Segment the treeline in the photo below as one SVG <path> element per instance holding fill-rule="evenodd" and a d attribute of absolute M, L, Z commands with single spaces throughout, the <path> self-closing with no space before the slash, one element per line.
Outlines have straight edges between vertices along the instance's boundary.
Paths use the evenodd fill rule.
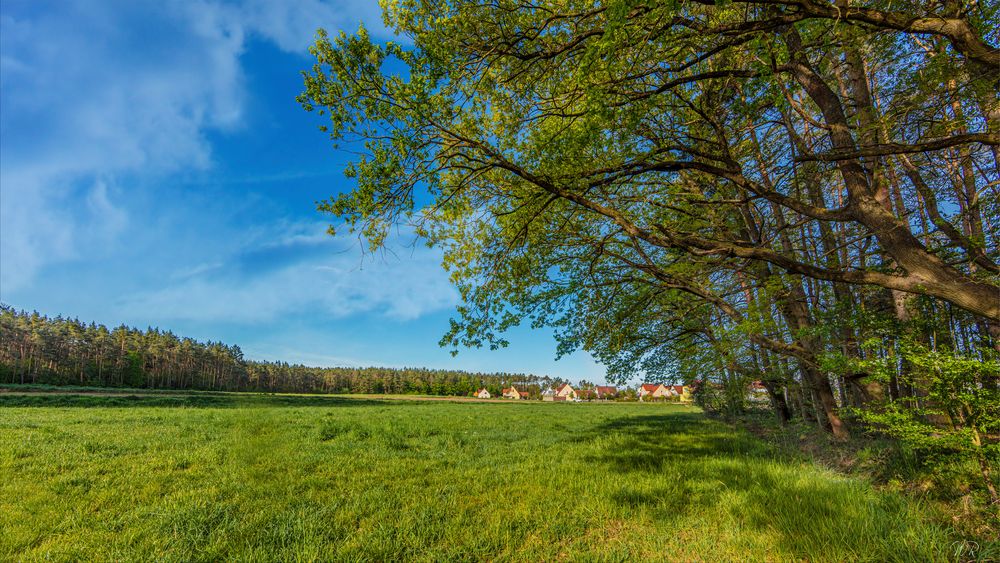
<path fill-rule="evenodd" d="M 488 374 L 418 368 L 343 367 L 323 368 L 284 363 L 246 360 L 239 346 L 215 342 L 202 342 L 155 328 L 141 330 L 122 325 L 110 330 L 103 325 L 59 317 L 51 318 L 35 312 L 28 313 L 0 303 L 0 382 L 5 383 L 144 388 L 305 393 L 388 393 L 466 396 L 485 386 L 493 395 L 499 395 L 502 387 L 514 385 L 537 396 L 542 389 L 563 383 L 560 379 L 533 375 L 498 373 Z"/>

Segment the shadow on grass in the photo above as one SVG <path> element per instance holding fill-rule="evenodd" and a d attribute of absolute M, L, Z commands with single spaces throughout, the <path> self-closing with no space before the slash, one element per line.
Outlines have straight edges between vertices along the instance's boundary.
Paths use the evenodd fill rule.
<path fill-rule="evenodd" d="M 308 396 L 252 394 L 198 393 L 183 394 L 151 392 L 147 394 L 143 393 L 110 393 L 106 394 L 84 393 L 75 394 L 67 393 L 42 393 L 32 394 L 0 393 L 0 407 L 45 407 L 100 408 L 157 407 L 172 408 L 236 408 L 259 407 L 332 407 L 389 406 L 397 402 L 358 398 L 308 395 Z"/>
<path fill-rule="evenodd" d="M 860 481 L 836 477 L 752 436 L 709 421 L 698 413 L 670 413 L 617 419 L 593 428 L 587 437 L 613 437 L 617 445 L 586 457 L 587 462 L 608 466 L 612 471 L 634 476 L 637 486 L 609 492 L 609 498 L 622 508 L 641 508 L 667 528 L 679 527 L 688 516 L 713 517 L 747 530 L 771 543 L 778 559 L 910 561 L 946 559 L 947 535 L 940 529 L 921 521 L 912 505 L 902 496 L 878 493 Z"/>
<path fill-rule="evenodd" d="M 610 464 L 617 472 L 642 471 L 658 472 L 677 460 L 701 456 L 772 458 L 782 453 L 776 448 L 747 434 L 730 429 L 710 421 L 700 413 L 677 412 L 664 414 L 638 416 L 616 419 L 594 427 L 586 437 L 592 439 L 617 434 L 624 439 L 626 446 L 587 460 Z"/>

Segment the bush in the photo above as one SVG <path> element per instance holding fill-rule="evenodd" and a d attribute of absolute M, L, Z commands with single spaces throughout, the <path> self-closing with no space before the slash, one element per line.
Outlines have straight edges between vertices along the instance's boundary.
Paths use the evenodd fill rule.
<path fill-rule="evenodd" d="M 898 349 L 898 359 L 888 355 L 857 362 L 857 367 L 871 373 L 873 378 L 888 384 L 892 375 L 898 373 L 897 360 L 907 367 L 897 378 L 898 384 L 911 388 L 913 392 L 872 407 L 855 410 L 857 416 L 872 429 L 897 439 L 905 450 L 913 453 L 925 466 L 942 473 L 956 470 L 969 459 L 975 460 L 984 484 L 994 503 L 1000 502 L 997 492 L 996 471 L 997 461 L 1000 457 L 1000 391 L 997 386 L 1000 376 L 1000 363 L 994 358 L 981 359 L 955 354 L 945 349 L 932 350 L 919 343 L 904 341 Z"/>

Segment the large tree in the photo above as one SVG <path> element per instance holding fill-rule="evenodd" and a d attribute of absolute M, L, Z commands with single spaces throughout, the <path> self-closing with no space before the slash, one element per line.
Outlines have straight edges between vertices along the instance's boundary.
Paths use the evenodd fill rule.
<path fill-rule="evenodd" d="M 685 305 L 698 309 L 698 316 L 746 335 L 746 358 L 761 364 L 776 354 L 797 363 L 831 430 L 843 436 L 834 386 L 819 364 L 832 345 L 849 357 L 862 357 L 850 315 L 871 309 L 864 300 L 893 303 L 897 321 L 912 319 L 920 295 L 967 310 L 982 339 L 1000 337 L 1000 293 L 997 238 L 1000 123 L 997 78 L 998 7 L 994 3 L 783 0 L 736 2 L 521 2 L 387 3 L 385 20 L 405 42 L 375 43 L 364 30 L 332 39 L 321 32 L 312 50 L 318 62 L 305 76 L 304 107 L 329 114 L 332 139 L 365 148 L 348 170 L 356 188 L 320 205 L 379 244 L 392 224 L 413 220 L 440 246 L 465 300 L 447 343 L 502 344 L 499 332 L 525 317 L 562 327 L 563 346 L 583 345 L 599 354 L 656 349 L 694 334 L 683 322 Z M 880 398 L 883 386 L 856 376 L 844 378 L 841 390 L 853 384 L 859 397 Z M 841 311 L 836 335 L 820 335 L 819 317 Z M 722 367 L 737 371 L 745 364 L 734 361 Z"/>

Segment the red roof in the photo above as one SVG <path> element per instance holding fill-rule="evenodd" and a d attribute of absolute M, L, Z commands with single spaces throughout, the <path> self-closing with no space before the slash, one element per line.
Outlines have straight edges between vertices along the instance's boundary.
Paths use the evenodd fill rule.
<path fill-rule="evenodd" d="M 617 389 L 612 386 L 596 386 L 596 390 L 598 394 L 617 394 Z"/>
<path fill-rule="evenodd" d="M 564 389 L 568 387 L 571 389 L 572 389 L 570 385 L 567 383 L 565 383 L 557 389 L 557 392 L 561 392 Z"/>
<path fill-rule="evenodd" d="M 644 390 L 652 392 L 659 388 L 661 384 L 642 384 L 641 388 Z"/>
<path fill-rule="evenodd" d="M 683 394 L 684 385 L 674 385 L 673 388 L 674 392 L 678 394 Z"/>

